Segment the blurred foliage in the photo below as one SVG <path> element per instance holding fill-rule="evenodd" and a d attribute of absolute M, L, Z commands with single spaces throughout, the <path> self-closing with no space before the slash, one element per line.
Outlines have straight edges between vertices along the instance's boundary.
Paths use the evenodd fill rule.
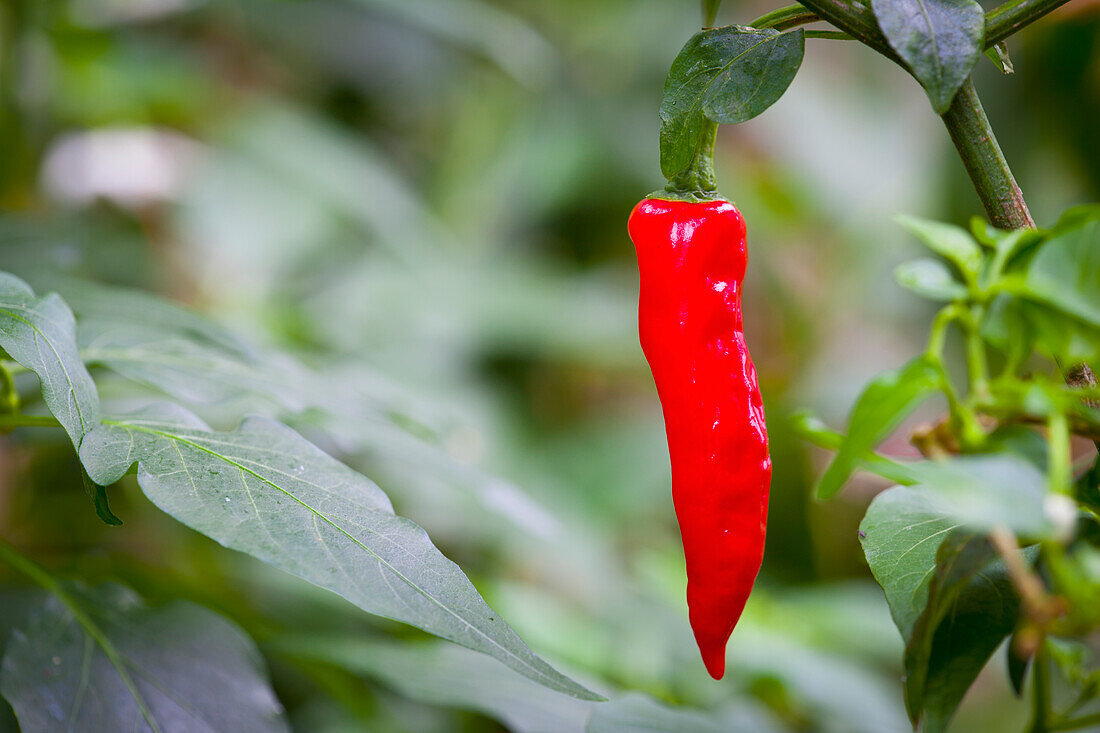
<path fill-rule="evenodd" d="M 698 2 L 535 0 L 8 0 L 0 18 L 0 267 L 69 302 L 105 408 L 131 407 L 169 394 L 224 430 L 250 412 L 277 417 L 382 486 L 400 514 L 416 520 L 532 648 L 581 681 L 612 696 L 592 717 L 591 730 L 629 730 L 641 720 L 673 730 L 899 731 L 908 729 L 900 683 L 902 642 L 859 551 L 858 522 L 885 481 L 858 473 L 832 505 L 808 501 L 827 455 L 799 442 L 787 417 L 803 405 L 837 425 L 868 377 L 919 352 L 930 308 L 894 285 L 889 272 L 917 248 L 889 218 L 897 210 L 965 223 L 981 207 L 921 89 L 865 48 L 810 40 L 799 77 L 769 112 L 719 136 L 719 184 L 747 217 L 752 254 L 745 294 L 746 331 L 763 383 L 775 467 L 767 551 L 759 585 L 731 642 L 729 677 L 714 684 L 698 662 L 683 603 L 683 570 L 658 404 L 635 335 L 634 261 L 624 224 L 632 203 L 659 184 L 656 111 L 667 66 L 699 22 Z M 360 611 L 337 597 L 217 545 L 160 513 L 128 478 L 109 497 L 123 527 L 104 526 L 87 503 L 78 464 L 64 435 L 27 427 L 0 441 L 0 534 L 58 575 L 128 585 L 152 608 L 189 600 L 226 617 L 256 641 L 293 728 L 311 731 L 578 731 L 594 706 L 536 687 L 490 659 Z M 1045 223 L 1070 204 L 1100 197 L 1100 20 L 1087 4 L 1069 6 L 1011 41 L 1015 76 L 980 67 L 977 84 L 1037 220 Z M 997 657 L 966 698 L 951 731 L 1002 731 L 1026 717 Z M 4 639 L 23 615 L 22 578 L 0 566 L 5 584 L 0 616 Z M 746 22 L 771 6 L 726 2 L 719 22 Z M 191 368 L 150 370 L 136 349 Z M 916 455 L 900 436 L 880 448 L 893 457 Z M 911 422 L 936 418 L 942 404 L 917 409 Z M 20 393 L 35 395 L 34 376 L 18 374 Z M 1080 670 L 1066 650 L 1063 676 Z M 14 726 L 0 709 L 0 731 Z"/>

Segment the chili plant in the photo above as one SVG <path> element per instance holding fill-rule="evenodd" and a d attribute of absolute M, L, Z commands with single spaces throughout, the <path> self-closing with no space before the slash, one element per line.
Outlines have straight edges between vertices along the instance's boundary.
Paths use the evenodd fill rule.
<path fill-rule="evenodd" d="M 906 216 L 897 220 L 934 255 L 899 266 L 897 283 L 925 298 L 944 303 L 933 320 L 925 352 L 869 384 L 853 406 L 845 435 L 835 433 L 807 414 L 799 417 L 799 428 L 810 440 L 837 452 L 815 489 L 818 500 L 832 499 L 857 467 L 876 473 L 897 484 L 874 498 L 858 533 L 870 568 L 883 589 L 904 643 L 904 699 L 913 725 L 928 731 L 943 730 L 979 671 L 1007 637 L 1010 678 L 1019 693 L 1028 675 L 1034 704 L 1030 732 L 1084 728 L 1100 720 L 1088 706 L 1099 691 L 1087 642 L 1100 623 L 1096 603 L 1100 587 L 1097 503 L 1100 464 L 1093 454 L 1076 466 L 1071 455 L 1071 437 L 1100 438 L 1097 383 L 1090 366 L 1100 355 L 1100 205 L 1071 208 L 1049 227 L 1037 228 L 984 112 L 970 74 L 985 54 L 1010 71 L 1006 39 L 1063 2 L 1009 2 L 986 13 L 974 0 L 874 0 L 870 3 L 805 0 L 746 24 L 704 28 L 686 44 L 669 72 L 661 114 L 661 163 L 671 197 L 683 190 L 714 192 L 709 164 L 718 124 L 740 123 L 761 113 L 782 95 L 803 62 L 806 38 L 856 40 L 897 63 L 922 85 L 935 112 L 940 115 L 989 219 L 974 218 L 969 229 Z M 928 460 L 901 463 L 873 451 L 917 406 L 938 393 L 949 407 L 941 421 L 914 430 L 911 438 Z M 960 333 L 966 378 L 958 380 L 949 367 L 948 334 Z M 1056 703 L 1050 687 L 1053 667 L 1065 678 Z M 802 25 L 825 20 L 833 30 L 805 30 Z M 706 3 L 708 26 L 717 3 Z"/>

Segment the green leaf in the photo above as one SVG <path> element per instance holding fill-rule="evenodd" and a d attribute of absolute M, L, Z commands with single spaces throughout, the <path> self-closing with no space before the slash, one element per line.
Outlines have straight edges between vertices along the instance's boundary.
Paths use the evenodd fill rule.
<path fill-rule="evenodd" d="M 932 360 L 923 356 L 910 361 L 903 368 L 879 375 L 865 389 L 856 402 L 849 418 L 848 433 L 818 485 L 816 494 L 819 499 L 827 499 L 836 494 L 847 480 L 858 461 L 881 440 L 890 434 L 923 399 L 938 389 L 941 383 L 941 374 Z"/>
<path fill-rule="evenodd" d="M 923 258 L 900 264 L 894 271 L 894 277 L 900 285 L 928 299 L 943 301 L 951 301 L 967 297 L 967 290 L 965 286 L 957 281 L 947 266 L 940 261 L 928 258 Z"/>
<path fill-rule="evenodd" d="M 211 320 L 166 299 L 143 291 L 105 285 L 69 277 L 51 276 L 45 279 L 51 287 L 63 293 L 65 300 L 80 319 L 82 329 L 85 323 L 96 322 L 102 328 L 105 324 L 175 335 L 215 347 L 254 364 L 259 364 L 257 348 L 251 343 Z"/>
<path fill-rule="evenodd" d="M 99 421 L 100 406 L 95 386 L 87 370 L 79 357 L 75 337 L 75 319 L 66 304 L 56 293 L 38 298 L 25 282 L 7 273 L 0 272 L 0 346 L 14 359 L 39 377 L 43 399 L 47 407 L 63 426 L 75 446 L 79 448 L 84 437 Z"/>
<path fill-rule="evenodd" d="M 947 460 L 919 462 L 905 465 L 908 475 L 937 513 L 971 529 L 982 530 L 1004 527 L 1022 536 L 1034 539 L 1045 538 L 1053 529 L 1044 515 L 1043 504 L 1047 483 L 1045 473 L 1027 458 L 1009 453 L 999 453 L 959 456 Z"/>
<path fill-rule="evenodd" d="M 478 712 L 493 718 L 515 733 L 562 733 L 582 731 L 595 703 L 569 698 L 517 675 L 495 659 L 446 642 L 409 643 L 366 639 L 361 636 L 319 637 L 313 635 L 306 637 L 290 637 L 274 640 L 269 646 L 276 651 L 296 658 L 333 664 L 356 674 L 370 677 L 401 693 L 404 697 L 430 705 Z"/>
<path fill-rule="evenodd" d="M 261 417 L 248 418 L 235 432 L 215 433 L 193 415 L 177 405 L 158 404 L 128 418 L 107 420 L 87 436 L 79 454 L 91 477 L 101 485 L 116 482 L 137 461 L 139 485 L 156 505 L 182 522 L 233 549 L 243 551 L 338 594 L 367 611 L 405 622 L 499 659 L 514 670 L 546 686 L 587 700 L 600 697 L 559 673 L 532 652 L 481 598 L 459 567 L 441 554 L 418 525 L 395 515 L 386 494 L 366 478 L 338 462 L 285 426 Z"/>
<path fill-rule="evenodd" d="M 934 569 L 936 553 L 945 536 L 960 524 L 944 516 L 924 494 L 911 487 L 899 486 L 886 490 L 874 498 L 860 526 L 861 541 L 868 564 L 876 580 L 884 590 L 891 613 L 904 640 L 911 638 L 914 625 L 927 604 L 927 586 Z"/>
<path fill-rule="evenodd" d="M 690 39 L 673 62 L 666 80 L 660 114 L 661 169 L 664 175 L 670 179 L 690 164 L 696 150 L 705 118 L 723 124 L 734 124 L 746 121 L 760 114 L 780 98 L 792 81 L 802 61 L 804 50 L 804 32 L 800 29 L 786 32 L 732 25 L 700 31 Z"/>
<path fill-rule="evenodd" d="M 934 733 L 943 731 L 965 694 L 992 654 L 1016 625 L 1019 609 L 1019 599 L 996 552 L 985 538 L 959 532 L 950 533 L 938 549 L 934 573 L 928 585 L 928 603 L 915 625 L 905 653 L 906 685 L 906 701 L 912 720 L 923 720 L 922 730 Z"/>
<path fill-rule="evenodd" d="M 1002 295 L 995 298 L 982 325 L 982 337 L 1008 353 L 1015 353 L 1025 358 L 1033 349 L 1062 363 L 1073 364 L 1082 362 L 1093 363 L 1100 359 L 1100 329 L 1055 308 L 1038 303 Z"/>
<path fill-rule="evenodd" d="M 1028 266 L 1021 294 L 1059 309 L 1084 321 L 1094 327 L 1100 328 L 1100 221 L 1090 220 L 1078 228 L 1072 229 L 1049 240 L 1040 248 Z"/>
<path fill-rule="evenodd" d="M 165 733 L 186 733 L 192 731 L 289 731 L 281 706 L 273 693 L 256 646 L 239 628 L 220 616 L 191 603 L 176 602 L 158 609 L 147 608 L 129 589 L 106 584 L 92 590 L 77 586 L 64 586 L 66 601 L 48 595 L 13 633 L 5 650 L 0 677 L 0 689 L 15 711 L 23 733 L 43 733 L 61 730 L 96 731 L 159 731 Z"/>
<path fill-rule="evenodd" d="M 900 214 L 895 220 L 916 237 L 931 250 L 955 264 L 968 280 L 974 280 L 982 264 L 982 254 L 981 247 L 967 231 L 957 226 Z"/>
<path fill-rule="evenodd" d="M 873 501 L 861 525 L 861 540 L 871 572 L 884 590 L 894 620 L 906 644 L 906 700 L 912 721 L 924 718 L 924 730 L 941 731 L 979 671 L 1015 623 L 1019 601 L 988 543 L 963 529 L 959 520 L 944 513 L 926 487 L 898 487 L 879 494 Z"/>
<path fill-rule="evenodd" d="M 902 59 L 925 89 L 935 111 L 940 115 L 946 111 L 959 88 L 981 58 L 985 27 L 984 11 L 976 0 L 871 0 L 871 7 L 883 33 L 892 48 Z"/>

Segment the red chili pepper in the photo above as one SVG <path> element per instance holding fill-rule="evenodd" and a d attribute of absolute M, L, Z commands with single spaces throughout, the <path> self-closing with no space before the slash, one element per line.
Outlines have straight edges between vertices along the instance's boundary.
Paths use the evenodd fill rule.
<path fill-rule="evenodd" d="M 771 467 L 763 408 L 755 370 L 742 333 L 741 286 L 747 263 L 744 219 L 734 205 L 724 200 L 697 202 L 648 198 L 637 204 L 629 219 L 629 233 L 637 251 L 640 273 L 639 327 L 641 344 L 652 371 L 662 403 L 672 470 L 672 491 L 686 558 L 689 619 L 706 668 L 716 680 L 724 675 L 726 644 L 742 612 L 762 562 Z"/>

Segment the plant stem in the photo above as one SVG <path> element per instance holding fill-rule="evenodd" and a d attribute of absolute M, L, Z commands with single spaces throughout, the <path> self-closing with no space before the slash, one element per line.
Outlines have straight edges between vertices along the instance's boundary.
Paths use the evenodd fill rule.
<path fill-rule="evenodd" d="M 861 42 L 907 69 L 906 65 L 895 53 L 880 30 L 870 5 L 846 0 L 798 0 L 801 4 L 815 13 L 819 18 L 827 21 L 839 29 L 848 33 Z M 985 49 L 993 46 L 1067 2 L 1069 0 L 1011 0 L 986 13 L 986 26 Z"/>
<path fill-rule="evenodd" d="M 18 427 L 52 427 L 57 428 L 62 427 L 59 421 L 54 416 L 48 416 L 17 414 L 0 414 L 0 430 L 9 430 Z"/>
<path fill-rule="evenodd" d="M 946 127 L 992 224 L 1003 229 L 1035 228 L 1034 223 L 1019 187 L 1015 180 L 993 132 L 971 79 L 967 78 L 942 118 Z"/>
<path fill-rule="evenodd" d="M 1021 29 L 1068 2 L 1070 0 L 1011 0 L 993 9 L 986 14 L 986 48 L 990 47 L 1004 40 Z"/>
<path fill-rule="evenodd" d="M 691 200 L 711 200 L 717 197 L 717 183 L 713 163 L 713 156 L 718 128 L 718 124 L 704 117 L 693 159 L 687 167 L 670 180 L 665 189 L 665 193 L 680 198 Z"/>
<path fill-rule="evenodd" d="M 791 5 L 770 12 L 757 18 L 747 25 L 757 28 L 772 28 L 778 30 L 783 30 L 822 20 L 816 13 L 802 5 Z"/>
<path fill-rule="evenodd" d="M 1029 733 L 1049 733 L 1048 721 L 1050 712 L 1049 693 L 1049 674 L 1045 640 L 1038 645 L 1033 661 L 1032 690 L 1032 721 L 1028 729 Z"/>

